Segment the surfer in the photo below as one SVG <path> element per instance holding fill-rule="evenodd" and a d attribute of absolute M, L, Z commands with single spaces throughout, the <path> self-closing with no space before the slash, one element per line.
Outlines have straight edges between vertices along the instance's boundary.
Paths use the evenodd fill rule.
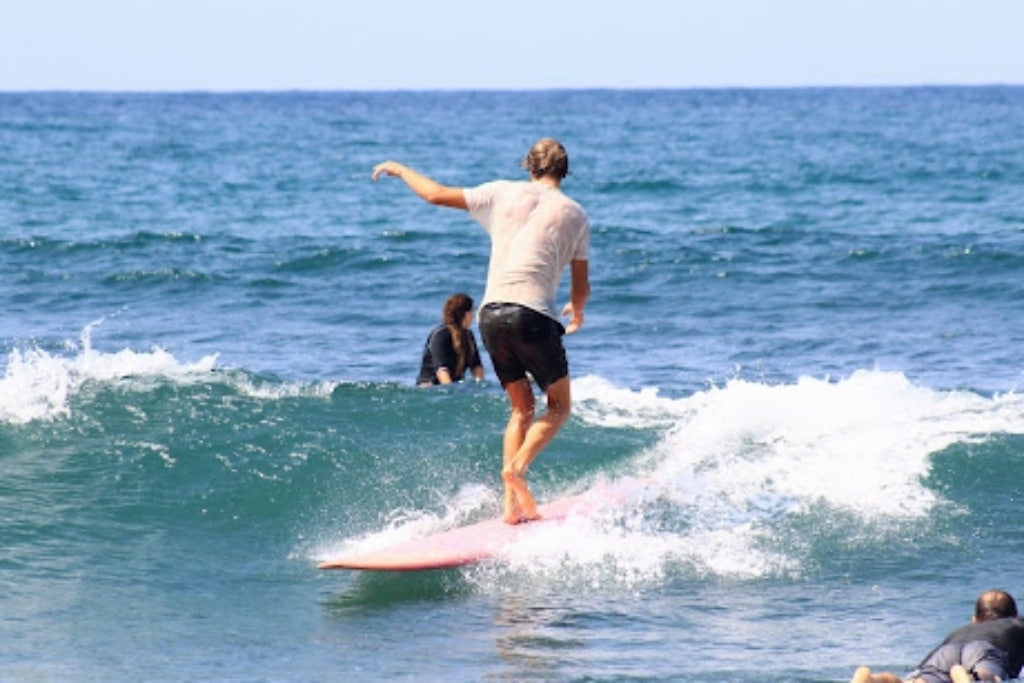
<path fill-rule="evenodd" d="M 431 331 L 424 346 L 419 374 L 417 380 L 419 386 L 428 386 L 462 381 L 467 368 L 475 379 L 483 380 L 483 369 L 475 338 L 470 328 L 472 321 L 473 300 L 466 293 L 456 293 L 447 298 L 442 310 L 442 322 Z"/>
<path fill-rule="evenodd" d="M 374 181 L 385 175 L 401 178 L 415 194 L 429 203 L 468 211 L 490 236 L 491 246 L 486 289 L 478 317 L 481 334 L 498 378 L 510 399 L 510 416 L 504 432 L 502 477 L 504 482 L 503 519 L 511 524 L 538 519 L 537 505 L 526 484 L 526 473 L 531 463 L 567 420 L 571 406 L 569 370 L 561 335 L 577 331 L 583 325 L 583 311 L 590 294 L 588 270 L 589 220 L 579 204 L 561 192 L 561 185 L 570 168 L 565 148 L 555 139 L 544 138 L 534 143 L 521 164 L 529 173 L 530 181 L 497 180 L 471 188 L 448 187 L 402 164 L 390 160 L 377 165 L 372 172 Z M 570 319 L 564 328 L 554 307 L 561 274 L 568 265 L 571 279 L 570 297 L 560 314 Z M 537 416 L 530 376 L 546 395 L 546 412 Z"/>
<path fill-rule="evenodd" d="M 998 681 L 1017 678 L 1024 666 L 1024 620 L 1018 618 L 1017 606 L 1012 596 L 1003 590 L 989 590 L 977 598 L 973 620 L 950 633 L 940 645 L 927 655 L 919 666 L 906 680 L 915 683 L 966 683 L 976 680 Z M 860 667 L 856 671 L 850 683 L 902 683 L 903 679 L 890 672 L 872 673 L 868 667 Z"/>

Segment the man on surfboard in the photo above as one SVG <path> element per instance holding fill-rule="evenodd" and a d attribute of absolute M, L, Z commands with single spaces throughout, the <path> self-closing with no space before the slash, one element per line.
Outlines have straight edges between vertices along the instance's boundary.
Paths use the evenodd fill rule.
<path fill-rule="evenodd" d="M 1024 620 L 1019 618 L 1015 599 L 1004 590 L 988 590 L 977 598 L 972 621 L 949 634 L 943 642 L 929 653 L 915 671 L 904 679 L 890 672 L 872 673 L 868 667 L 858 667 L 850 683 L 969 683 L 976 680 L 999 681 L 1018 678 L 1024 667 Z"/>
<path fill-rule="evenodd" d="M 562 335 L 575 332 L 583 325 L 583 310 L 590 294 L 588 267 L 590 221 L 580 206 L 561 192 L 561 183 L 568 174 L 569 164 L 565 148 L 555 139 L 544 138 L 534 143 L 521 165 L 530 173 L 530 181 L 497 180 L 471 188 L 447 187 L 402 164 L 389 160 L 374 167 L 373 180 L 385 175 L 401 178 L 413 192 L 429 203 L 468 211 L 492 238 L 486 289 L 479 314 L 479 328 L 498 378 L 509 397 L 511 413 L 503 437 L 504 522 L 514 524 L 539 518 L 538 507 L 525 482 L 527 468 L 569 417 L 571 405 L 570 380 Z M 555 310 L 555 299 L 561 274 L 569 265 L 571 278 L 570 299 L 561 312 L 570 321 L 563 327 Z M 546 394 L 547 411 L 537 416 L 530 376 Z"/>

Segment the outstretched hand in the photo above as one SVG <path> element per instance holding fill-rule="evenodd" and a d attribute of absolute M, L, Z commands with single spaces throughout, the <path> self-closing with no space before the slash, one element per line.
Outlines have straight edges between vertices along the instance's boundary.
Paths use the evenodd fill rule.
<path fill-rule="evenodd" d="M 372 180 L 377 181 L 381 175 L 385 175 L 397 177 L 401 177 L 401 173 L 405 168 L 405 166 L 397 162 L 391 161 L 386 161 L 374 167 L 372 175 Z"/>

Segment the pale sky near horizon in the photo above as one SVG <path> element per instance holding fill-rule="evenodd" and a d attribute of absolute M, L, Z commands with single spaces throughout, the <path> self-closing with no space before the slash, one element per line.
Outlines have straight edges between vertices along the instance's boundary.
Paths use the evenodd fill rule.
<path fill-rule="evenodd" d="M 616 3 L 587 0 L 521 0 L 515 3 L 480 0 L 400 0 L 359 2 L 319 0 L 4 0 L 0 12 L 0 91 L 65 90 L 165 91 L 322 90 L 777 87 L 878 85 L 1024 84 L 1024 0 L 636 0 Z"/>

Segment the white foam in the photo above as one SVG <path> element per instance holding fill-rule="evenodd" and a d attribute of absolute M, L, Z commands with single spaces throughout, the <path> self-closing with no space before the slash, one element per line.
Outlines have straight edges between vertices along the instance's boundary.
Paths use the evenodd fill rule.
<path fill-rule="evenodd" d="M 334 381 L 321 381 L 312 383 L 284 382 L 278 384 L 258 383 L 246 376 L 236 377 L 236 387 L 242 394 L 251 398 L 263 400 L 278 400 L 292 398 L 330 398 L 335 390 L 342 383 Z"/>
<path fill-rule="evenodd" d="M 823 501 L 867 513 L 922 515 L 934 501 L 934 495 L 922 486 L 921 477 L 927 474 L 930 455 L 952 444 L 972 440 L 991 433 L 1024 433 L 1024 397 L 1014 394 L 986 397 L 967 391 L 938 391 L 915 385 L 899 372 L 859 371 L 842 381 L 802 378 L 794 384 L 774 385 L 737 380 L 679 399 L 662 398 L 648 390 L 636 392 L 615 388 L 600 379 L 584 378 L 572 387 L 581 407 L 574 415 L 601 426 L 616 426 L 629 414 L 637 426 L 665 425 L 663 438 L 644 458 L 645 476 L 662 486 L 667 494 L 678 493 L 681 500 L 693 500 L 697 489 L 755 507 L 778 504 L 765 500 L 765 493 L 788 500 Z"/>
<path fill-rule="evenodd" d="M 994 434 L 1024 434 L 1024 397 L 1016 394 L 984 396 L 968 391 L 940 391 L 914 384 L 902 374 L 869 369 L 839 380 L 804 378 L 787 385 L 734 380 L 681 398 L 666 398 L 653 389 L 637 391 L 618 387 L 597 376 L 573 380 L 574 418 L 602 427 L 654 429 L 661 433 L 657 442 L 625 465 L 637 485 L 615 489 L 627 499 L 594 516 L 579 516 L 548 525 L 541 525 L 501 552 L 499 560 L 469 568 L 465 575 L 486 590 L 514 590 L 518 580 L 572 583 L 575 588 L 642 590 L 646 584 L 660 584 L 668 572 L 749 579 L 782 575 L 799 576 L 813 538 L 794 537 L 793 545 L 778 541 L 787 533 L 800 534 L 787 524 L 803 515 L 835 515 L 816 523 L 852 525 L 838 532 L 853 543 L 860 528 L 900 534 L 904 524 L 915 524 L 937 509 L 940 494 L 926 486 L 932 455 L 954 444 L 980 441 Z M 464 523 L 494 504 L 495 491 L 479 485 L 468 487 L 439 514 L 395 512 L 384 530 L 318 549 L 319 559 L 341 552 L 364 552 Z"/>
<path fill-rule="evenodd" d="M 637 391 L 617 387 L 607 380 L 597 376 L 586 376 L 572 380 L 573 407 L 574 415 L 588 422 L 606 427 L 643 429 L 670 427 L 691 410 L 686 402 L 661 397 L 657 388 L 644 388 Z"/>
<path fill-rule="evenodd" d="M 438 512 L 433 512 L 399 509 L 391 512 L 383 528 L 349 538 L 322 542 L 310 554 L 318 562 L 342 555 L 367 553 L 464 524 L 494 504 L 496 492 L 481 484 L 467 484 L 449 499 L 443 499 L 444 507 Z"/>
<path fill-rule="evenodd" d="M 720 498 L 728 498 L 738 506 L 758 507 L 755 503 L 791 501 L 799 505 L 821 501 L 869 515 L 925 515 L 932 507 L 936 496 L 921 483 L 929 468 L 929 456 L 957 442 L 968 441 L 992 432 L 1024 433 L 1024 400 L 1016 395 L 988 398 L 964 391 L 941 392 L 911 384 L 902 374 L 863 370 L 840 382 L 805 378 L 792 385 L 773 386 L 737 380 L 686 399 L 696 405 L 690 417 L 676 424 L 665 436 L 652 456 L 656 480 L 666 483 L 687 479 L 698 480 Z"/>
<path fill-rule="evenodd" d="M 155 347 L 147 352 L 137 352 L 127 348 L 110 354 L 95 350 L 91 343 L 91 331 L 99 323 L 94 323 L 84 328 L 79 344 L 67 344 L 69 355 L 54 354 L 38 348 L 14 349 L 8 355 L 6 371 L 0 382 L 0 422 L 22 423 L 56 418 L 69 412 L 69 399 L 88 381 L 110 382 L 127 378 L 154 377 L 184 379 L 209 373 L 215 366 L 216 356 L 207 356 L 195 363 L 181 363 L 165 350 Z"/>
<path fill-rule="evenodd" d="M 749 577 L 801 572 L 800 559 L 773 539 L 774 529 L 794 514 L 838 514 L 870 521 L 875 530 L 927 517 L 941 501 L 925 484 L 933 454 L 954 444 L 977 441 L 995 433 L 1024 434 L 1024 397 L 1015 394 L 987 397 L 966 391 L 938 391 L 913 384 L 902 373 L 860 371 L 842 380 L 803 378 L 793 384 L 775 385 L 737 380 L 678 399 L 663 398 L 653 391 L 632 391 L 615 387 L 598 377 L 574 380 L 575 417 L 602 426 L 660 427 L 663 435 L 654 446 L 636 457 L 632 471 L 646 483 L 646 497 L 621 509 L 617 518 L 577 521 L 533 535 L 507 553 L 503 570 L 564 576 L 566 566 L 588 580 L 610 576 L 615 582 L 657 581 L 668 566 L 682 566 L 693 573 Z"/>

